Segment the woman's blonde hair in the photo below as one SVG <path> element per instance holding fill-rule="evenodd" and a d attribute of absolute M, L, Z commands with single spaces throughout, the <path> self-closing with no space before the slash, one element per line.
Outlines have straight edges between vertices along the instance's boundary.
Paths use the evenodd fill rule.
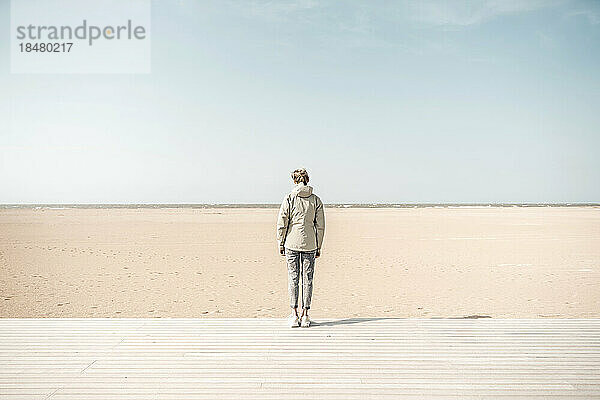
<path fill-rule="evenodd" d="M 300 168 L 295 170 L 294 170 L 291 175 L 292 179 L 295 184 L 301 183 L 308 184 L 309 180 L 309 177 L 307 172 L 305 168 Z"/>

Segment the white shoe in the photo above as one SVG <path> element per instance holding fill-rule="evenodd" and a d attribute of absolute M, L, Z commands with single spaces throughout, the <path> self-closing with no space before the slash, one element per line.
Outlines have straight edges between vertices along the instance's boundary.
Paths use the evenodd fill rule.
<path fill-rule="evenodd" d="M 303 315 L 301 319 L 301 327 L 309 327 L 311 322 L 311 321 L 308 316 L 309 315 Z"/>
<path fill-rule="evenodd" d="M 293 313 L 288 317 L 288 321 L 290 325 L 290 327 L 294 328 L 295 327 L 299 327 L 300 325 L 299 316 Z"/>

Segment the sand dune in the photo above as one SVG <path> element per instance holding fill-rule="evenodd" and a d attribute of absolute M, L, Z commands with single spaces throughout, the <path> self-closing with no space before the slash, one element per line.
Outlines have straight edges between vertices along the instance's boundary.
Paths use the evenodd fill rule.
<path fill-rule="evenodd" d="M 382 209 L 332 208 L 326 210 L 327 228 L 322 257 L 316 263 L 313 317 L 379 316 L 406 317 L 581 318 L 600 318 L 600 207 L 557 207 L 493 208 L 454 208 Z M 186 209 L 0 209 L 0 317 L 281 317 L 289 314 L 285 263 L 277 252 L 274 229 L 277 209 Z"/>

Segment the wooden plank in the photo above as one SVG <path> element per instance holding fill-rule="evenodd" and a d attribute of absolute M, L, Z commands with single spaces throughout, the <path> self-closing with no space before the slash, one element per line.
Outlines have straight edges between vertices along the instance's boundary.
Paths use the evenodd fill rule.
<path fill-rule="evenodd" d="M 56 319 L 0 319 L 0 399 L 36 398 L 59 399 L 128 399 L 146 397 L 157 399 L 256 399 L 317 397 L 326 399 L 447 398 L 479 398 L 488 396 L 507 398 L 600 398 L 600 319 L 535 320 L 385 319 L 354 319 L 323 321 L 309 329 L 290 329 L 282 319 Z"/>
<path fill-rule="evenodd" d="M 279 400 L 284 398 L 288 400 L 304 400 L 308 398 L 338 400 L 398 400 L 398 393 L 370 393 L 366 392 L 354 393 L 316 393 L 294 392 L 290 390 L 284 393 L 268 392 L 263 391 L 256 393 L 245 391 L 234 393 L 188 393 L 184 396 L 179 393 L 163 393 L 152 396 L 151 399 L 180 400 L 184 398 L 188 400 L 232 400 L 241 398 L 251 400 Z M 144 397 L 134 393 L 104 394 L 61 393 L 60 391 L 51 396 L 51 400 L 138 400 Z M 584 392 L 580 392 L 566 394 L 562 393 L 557 394 L 549 391 L 542 394 L 528 394 L 524 395 L 514 394 L 505 396 L 497 393 L 493 394 L 495 398 L 509 398 L 513 400 L 559 400 L 588 399 L 595 398 Z M 481 400 L 483 396 L 479 394 L 451 393 L 418 393 L 402 393 L 402 399 L 427 399 L 436 400 L 448 399 Z M 22 397 L 7 397 L 11 400 L 30 400 L 30 398 Z M 0 400 L 6 399 L 0 396 Z"/>

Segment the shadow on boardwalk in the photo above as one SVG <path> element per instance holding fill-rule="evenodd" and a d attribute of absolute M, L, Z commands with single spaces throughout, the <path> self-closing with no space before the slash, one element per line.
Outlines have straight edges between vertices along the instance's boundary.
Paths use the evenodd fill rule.
<path fill-rule="evenodd" d="M 402 318 L 384 317 L 379 318 L 350 318 L 331 321 L 315 322 L 315 321 L 310 325 L 317 326 L 328 326 L 345 325 L 376 321 L 383 320 L 392 320 L 411 319 L 409 318 Z M 433 319 L 473 319 L 488 318 L 492 318 L 491 316 L 483 315 L 468 315 L 470 316 L 441 318 L 442 317 L 430 318 Z"/>

